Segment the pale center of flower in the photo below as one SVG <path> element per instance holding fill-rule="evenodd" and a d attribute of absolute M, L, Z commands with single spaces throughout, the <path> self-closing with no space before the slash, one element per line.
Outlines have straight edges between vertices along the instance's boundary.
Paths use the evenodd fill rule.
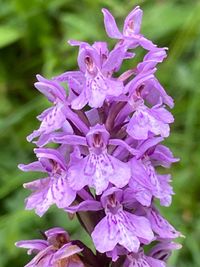
<path fill-rule="evenodd" d="M 49 244 L 53 245 L 54 249 L 57 250 L 60 248 L 64 245 L 68 243 L 70 242 L 68 241 L 70 241 L 68 236 L 66 234 L 62 233 L 55 235 L 49 238 L 48 240 Z"/>
<path fill-rule="evenodd" d="M 84 62 L 85 60 L 86 67 L 89 74 L 96 75 L 97 69 L 94 63 L 94 62 L 90 56 L 86 56 Z"/>
<path fill-rule="evenodd" d="M 106 213 L 112 213 L 114 215 L 118 213 L 118 212 L 123 210 L 123 207 L 116 198 L 117 197 L 113 194 L 109 196 L 108 199 L 108 200 L 105 210 Z"/>
<path fill-rule="evenodd" d="M 91 150 L 94 154 L 98 155 L 102 154 L 105 150 L 106 149 L 106 145 L 103 141 L 102 139 L 102 135 L 99 133 L 97 133 L 93 135 L 92 145 Z"/>
<path fill-rule="evenodd" d="M 52 165 L 52 171 L 51 172 L 53 176 L 60 176 L 61 175 L 63 171 L 60 166 L 56 161 L 52 160 L 50 160 L 50 161 Z"/>

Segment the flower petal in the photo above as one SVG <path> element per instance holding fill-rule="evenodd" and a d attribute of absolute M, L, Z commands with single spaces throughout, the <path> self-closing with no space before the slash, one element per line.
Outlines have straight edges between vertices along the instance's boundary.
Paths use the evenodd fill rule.
<path fill-rule="evenodd" d="M 136 254 L 132 255 L 133 254 L 127 255 L 127 258 L 125 262 L 124 267 L 155 267 L 150 265 L 149 265 L 147 261 L 146 262 L 146 258 L 145 256 L 141 256 L 140 253 L 138 253 L 135 255 Z"/>
<path fill-rule="evenodd" d="M 151 209 L 147 214 L 147 216 L 150 222 L 151 222 L 151 226 L 154 232 L 155 232 L 162 238 L 166 238 L 171 239 L 176 238 L 180 236 L 180 233 L 176 231 L 174 227 L 173 226 L 169 224 L 169 222 L 162 217 L 158 212 L 156 209 Z"/>
<path fill-rule="evenodd" d="M 157 145 L 154 151 L 151 156 L 151 160 L 153 161 L 153 165 L 155 166 L 160 165 L 166 168 L 168 168 L 172 165 L 170 164 L 179 161 L 179 159 L 178 158 L 174 158 L 172 152 L 171 153 L 170 149 L 163 145 Z"/>
<path fill-rule="evenodd" d="M 21 248 L 25 248 L 28 249 L 28 253 L 29 255 L 33 253 L 38 253 L 40 251 L 44 249 L 48 246 L 48 242 L 46 240 L 42 240 L 38 239 L 39 240 L 22 240 L 15 243 L 16 246 Z"/>
<path fill-rule="evenodd" d="M 85 92 L 83 92 L 72 101 L 71 105 L 73 109 L 78 110 L 82 109 L 87 103 L 87 99 L 85 95 Z"/>
<path fill-rule="evenodd" d="M 113 16 L 112 15 L 107 9 L 103 8 L 102 10 L 104 17 L 104 22 L 105 28 L 107 33 L 110 38 L 121 39 L 122 39 L 122 35 L 119 30 L 116 24 L 116 22 Z"/>
<path fill-rule="evenodd" d="M 99 71 L 96 77 L 90 78 L 87 79 L 86 85 L 87 97 L 90 107 L 92 107 L 97 108 L 102 106 L 105 99 L 109 96 L 109 97 L 118 96 L 123 92 L 124 87 L 122 82 L 110 78 L 104 77 L 100 71 Z"/>
<path fill-rule="evenodd" d="M 32 190 L 36 190 L 25 200 L 26 205 L 26 209 L 29 210 L 35 209 L 36 215 L 37 213 L 40 217 L 41 216 L 47 211 L 49 207 L 53 202 L 51 193 L 49 190 L 49 188 L 50 178 L 44 178 L 42 179 L 36 180 L 32 182 L 25 184 L 24 183 L 24 187 Z"/>
<path fill-rule="evenodd" d="M 110 156 L 109 157 L 113 167 L 113 173 L 110 173 L 109 177 L 109 181 L 116 186 L 116 187 L 121 188 L 127 185 L 131 177 L 131 169 L 129 163 L 125 163 L 121 161 L 114 157 Z"/>
<path fill-rule="evenodd" d="M 110 74 L 110 73 L 117 72 L 120 68 L 123 61 L 126 55 L 126 51 L 123 47 L 119 46 L 119 47 L 114 48 L 109 54 L 107 59 L 103 65 L 102 69 L 104 70 L 102 71 Z"/>
<path fill-rule="evenodd" d="M 46 171 L 45 169 L 39 161 L 34 161 L 36 162 L 33 162 L 29 164 L 19 164 L 18 167 L 19 169 L 25 172 L 32 171 L 44 172 Z"/>
<path fill-rule="evenodd" d="M 118 243 L 124 247 L 130 252 L 137 252 L 139 248 L 140 244 L 139 240 L 137 236 L 133 230 L 129 227 L 128 226 L 129 222 L 127 222 L 127 218 L 129 220 L 123 211 L 120 215 L 119 213 L 119 216 L 115 216 L 117 217 L 117 224 L 119 231 L 118 239 L 119 239 Z M 123 216 L 120 216 L 122 214 L 123 212 Z"/>
<path fill-rule="evenodd" d="M 87 164 L 85 166 L 84 172 L 88 175 L 90 175 L 92 179 L 92 184 L 91 184 L 96 190 L 96 194 L 98 195 L 102 193 L 108 186 L 109 182 L 109 178 L 114 172 L 114 168 L 110 159 L 107 153 L 102 153 L 99 155 L 97 155 L 93 153 L 91 153 L 91 154 L 88 158 Z"/>
<path fill-rule="evenodd" d="M 66 117 L 63 110 L 63 106 L 61 105 L 57 105 L 53 107 L 52 107 L 46 115 L 46 117 L 44 117 L 38 130 L 34 130 L 33 133 L 28 136 L 27 135 L 27 140 L 30 142 L 34 139 L 42 134 L 47 134 L 59 129 L 62 127 L 66 120 Z"/>
<path fill-rule="evenodd" d="M 131 161 L 132 177 L 130 180 L 129 186 L 132 188 L 134 188 L 135 182 L 136 180 L 137 183 L 150 190 L 154 190 L 155 184 L 156 183 L 152 184 L 151 179 L 150 181 L 149 176 L 147 170 L 146 170 L 144 165 L 141 160 L 136 160 L 134 157 Z"/>
<path fill-rule="evenodd" d="M 167 261 L 173 250 L 177 250 L 182 248 L 182 245 L 177 243 L 172 242 L 169 240 L 164 240 L 164 241 L 157 244 L 152 248 L 151 249 L 148 253 L 149 256 L 154 258 Z"/>
<path fill-rule="evenodd" d="M 77 245 L 73 245 L 69 243 L 68 243 L 63 246 L 57 251 L 55 253 L 53 257 L 53 263 L 55 263 L 60 260 L 63 259 L 73 257 L 71 256 L 78 254 L 76 253 L 80 253 L 83 249 L 79 248 Z"/>
<path fill-rule="evenodd" d="M 45 249 L 41 251 L 26 265 L 23 267 L 37 267 L 35 266 L 39 267 L 41 266 L 43 267 L 47 267 L 51 266 L 51 262 L 53 255 L 53 251 L 51 246 L 50 246 Z"/>
<path fill-rule="evenodd" d="M 116 245 L 117 245 L 118 241 L 118 236 L 119 232 L 118 230 L 117 221 L 115 220 L 110 219 L 106 216 L 97 224 L 94 230 L 91 235 L 96 249 L 100 252 L 103 253 L 113 250 Z"/>
<path fill-rule="evenodd" d="M 142 20 L 143 12 L 138 5 L 137 7 L 132 10 L 128 15 L 125 20 L 124 25 L 123 34 L 126 36 L 130 37 L 132 35 L 136 35 L 140 33 L 140 31 Z"/>
<path fill-rule="evenodd" d="M 144 206 L 150 206 L 152 201 L 152 194 L 149 190 L 132 179 L 131 179 L 129 183 L 130 188 L 129 189 L 132 197 L 133 197 L 140 203 Z"/>
<path fill-rule="evenodd" d="M 72 213 L 74 213 L 82 211 L 98 211 L 102 209 L 102 206 L 100 202 L 99 201 L 91 200 L 85 200 L 87 201 L 82 201 L 80 204 L 66 208 L 65 211 Z"/>
<path fill-rule="evenodd" d="M 85 186 L 91 184 L 92 178 L 93 177 L 89 174 L 85 173 L 85 165 L 86 165 L 88 160 L 88 156 L 83 159 L 79 159 L 77 158 L 76 162 L 74 161 L 72 165 L 69 168 L 68 173 L 68 177 L 69 183 L 71 188 L 78 191 L 79 190 L 80 190 Z"/>
<path fill-rule="evenodd" d="M 152 231 L 150 223 L 148 219 L 142 216 L 138 216 L 125 211 L 124 212 L 125 214 L 128 219 L 127 223 L 127 227 L 129 227 L 130 231 L 132 230 L 142 243 L 147 244 L 149 244 L 152 240 L 153 242 L 154 236 L 153 231 Z"/>
<path fill-rule="evenodd" d="M 49 101 L 54 102 L 57 98 L 61 100 L 61 101 L 65 100 L 66 96 L 66 94 L 65 89 L 56 82 L 57 81 L 48 80 L 44 78 L 40 75 L 37 75 L 37 79 L 40 81 L 34 84 L 37 89 L 47 97 Z"/>
<path fill-rule="evenodd" d="M 146 257 L 146 261 L 147 261 L 150 267 L 166 267 L 166 263 L 163 261 L 156 259 L 155 259 L 151 257 Z"/>
<path fill-rule="evenodd" d="M 63 156 L 58 150 L 49 148 L 35 148 L 34 151 L 38 158 L 41 159 L 48 159 L 52 160 L 57 163 L 58 163 L 60 167 L 64 170 L 66 170 L 66 165 L 65 160 Z"/>
<path fill-rule="evenodd" d="M 65 208 L 67 207 L 75 200 L 76 196 L 76 191 L 72 189 L 69 185 L 69 183 L 66 176 L 60 176 L 59 178 L 54 180 L 51 187 L 52 196 L 56 205 L 59 207 L 57 208 Z"/>

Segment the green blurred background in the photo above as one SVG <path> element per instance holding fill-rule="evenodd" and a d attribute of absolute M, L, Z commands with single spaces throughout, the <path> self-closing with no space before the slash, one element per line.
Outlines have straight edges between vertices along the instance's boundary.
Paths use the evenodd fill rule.
<path fill-rule="evenodd" d="M 162 209 L 163 214 L 187 237 L 179 241 L 183 244 L 183 249 L 173 254 L 170 262 L 172 266 L 183 267 L 200 267 L 200 145 L 200 87 L 200 1 L 180 1 L 172 0 L 164 1 L 103 0 L 0 0 L 0 184 L 0 201 L 1 205 L 0 214 L 0 267 L 23 266 L 28 261 L 29 257 L 25 255 L 25 251 L 14 248 L 14 242 L 21 239 L 39 238 L 39 231 L 55 226 L 65 226 L 75 237 L 82 237 L 85 242 L 90 242 L 86 234 L 81 231 L 76 220 L 72 222 L 61 212 L 53 208 L 42 218 L 37 217 L 34 212 L 24 211 L 24 199 L 29 193 L 22 188 L 23 183 L 39 177 L 37 174 L 24 174 L 17 169 L 17 164 L 22 162 L 27 163 L 33 159 L 32 144 L 27 143 L 25 138 L 33 129 L 38 127 L 38 122 L 34 117 L 49 105 L 44 97 L 39 94 L 33 86 L 36 74 L 40 73 L 49 78 L 52 76 L 67 70 L 76 68 L 77 49 L 70 46 L 65 42 L 69 39 L 85 40 L 90 42 L 107 39 L 103 26 L 103 17 L 101 13 L 101 7 L 108 7 L 116 17 L 121 25 L 125 16 L 135 5 L 140 4 L 144 12 L 142 32 L 160 46 L 169 46 L 169 57 L 159 68 L 157 75 L 169 94 L 173 96 L 176 104 L 173 113 L 176 121 L 172 127 L 172 133 L 167 143 L 177 157 L 181 158 L 180 163 L 174 165 L 171 171 L 173 175 L 173 185 L 176 193 L 172 207 Z"/>

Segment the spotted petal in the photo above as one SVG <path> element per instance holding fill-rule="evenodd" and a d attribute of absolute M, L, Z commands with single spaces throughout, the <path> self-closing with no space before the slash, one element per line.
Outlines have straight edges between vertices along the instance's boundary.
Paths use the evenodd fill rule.
<path fill-rule="evenodd" d="M 172 239 L 176 238 L 180 236 L 180 233 L 176 231 L 174 227 L 166 220 L 160 215 L 156 209 L 151 209 L 148 213 L 148 215 L 147 215 L 151 224 L 153 231 L 157 233 L 159 236 L 159 237 L 163 238 Z"/>
<path fill-rule="evenodd" d="M 52 202 L 52 198 L 50 193 L 49 192 L 49 188 L 50 178 L 44 178 L 42 179 L 36 180 L 32 182 L 24 184 L 25 189 L 26 188 L 34 191 L 25 201 L 26 205 L 26 209 L 29 210 L 35 209 L 36 214 L 37 214 L 40 216 L 42 216 L 48 209 Z"/>
<path fill-rule="evenodd" d="M 51 187 L 51 191 L 53 199 L 53 200 L 58 207 L 59 208 L 64 208 L 69 206 L 74 200 L 76 196 L 76 191 L 71 188 L 67 179 L 68 178 L 64 176 L 60 176 L 58 179 L 54 179 L 54 180 Z"/>
<path fill-rule="evenodd" d="M 92 237 L 95 247 L 99 252 L 104 253 L 107 251 L 110 251 L 114 249 L 118 242 L 118 230 L 117 223 L 114 217 L 114 220 L 106 218 L 105 216 L 97 225 L 92 233 Z"/>

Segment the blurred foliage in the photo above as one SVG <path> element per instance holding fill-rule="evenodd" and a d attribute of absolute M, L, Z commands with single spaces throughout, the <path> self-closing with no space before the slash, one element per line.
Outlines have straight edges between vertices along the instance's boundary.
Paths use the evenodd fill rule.
<path fill-rule="evenodd" d="M 54 226 L 65 226 L 75 237 L 82 236 L 85 243 L 90 242 L 84 233 L 80 231 L 77 220 L 70 221 L 65 214 L 53 207 L 43 218 L 39 218 L 32 212 L 24 211 L 23 199 L 29 194 L 22 187 L 23 183 L 38 177 L 36 174 L 21 173 L 17 168 L 17 164 L 22 162 L 27 163 L 33 159 L 32 145 L 26 142 L 25 138 L 38 124 L 35 118 L 48 104 L 46 100 L 34 89 L 35 74 L 40 73 L 47 77 L 51 77 L 63 71 L 76 68 L 77 49 L 70 46 L 65 42 L 69 39 L 85 40 L 90 42 L 107 39 L 103 26 L 103 18 L 100 10 L 103 6 L 109 8 L 117 18 L 119 24 L 123 22 L 123 18 L 136 4 L 140 4 L 144 11 L 144 16 L 142 32 L 160 46 L 169 46 L 169 58 L 159 66 L 158 76 L 168 93 L 174 97 L 176 105 L 173 111 L 176 120 L 172 128 L 172 135 L 166 143 L 181 160 L 172 169 L 174 189 L 176 193 L 173 204 L 169 209 L 165 208 L 161 210 L 175 226 L 182 231 L 186 238 L 179 241 L 183 244 L 183 249 L 173 254 L 171 261 L 171 266 L 184 267 L 200 267 L 200 162 L 200 120 L 199 116 L 200 110 L 200 2 L 183 0 L 158 1 L 108 0 L 47 0 L 5 0 L 0 0 L 0 125 L 0 180 L 1 184 L 0 191 L 1 208 L 0 213 L 0 267 L 22 266 L 28 259 L 24 251 L 14 247 L 14 242 L 21 239 L 39 238 L 39 231 Z"/>

